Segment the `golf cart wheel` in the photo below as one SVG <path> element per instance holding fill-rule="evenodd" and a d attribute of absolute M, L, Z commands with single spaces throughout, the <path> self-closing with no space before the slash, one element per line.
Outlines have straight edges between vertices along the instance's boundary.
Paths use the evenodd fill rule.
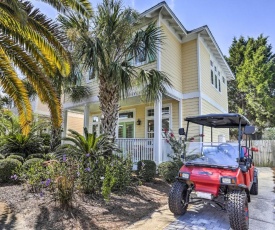
<path fill-rule="evenodd" d="M 173 185 L 170 191 L 169 196 L 168 202 L 169 208 L 171 212 L 177 215 L 181 215 L 185 214 L 186 211 L 188 206 L 188 203 L 186 203 L 187 191 L 188 186 L 184 183 L 179 181 L 176 181 Z"/>
<path fill-rule="evenodd" d="M 227 211 L 229 215 L 230 225 L 232 229 L 237 230 L 248 230 L 249 228 L 249 217 L 248 202 L 247 195 L 245 191 L 233 191 L 228 194 L 228 196 Z"/>
<path fill-rule="evenodd" d="M 251 187 L 250 194 L 254 195 L 258 195 L 258 177 L 257 175 L 256 182 L 253 182 L 252 186 Z"/>

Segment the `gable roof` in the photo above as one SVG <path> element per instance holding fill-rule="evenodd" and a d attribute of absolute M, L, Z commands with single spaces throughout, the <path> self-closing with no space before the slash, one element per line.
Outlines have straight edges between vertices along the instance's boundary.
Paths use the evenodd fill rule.
<path fill-rule="evenodd" d="M 235 79 L 235 77 L 230 68 L 224 57 L 224 56 L 221 51 L 210 30 L 207 25 L 188 31 L 182 24 L 173 12 L 169 7 L 165 1 L 163 1 L 158 4 L 152 7 L 145 11 L 141 14 L 141 17 L 147 18 L 151 18 L 155 17 L 160 13 L 162 14 L 162 18 L 163 20 L 167 20 L 170 27 L 172 27 L 177 37 L 182 43 L 189 39 L 193 36 L 198 34 L 202 37 L 214 56 L 218 63 L 220 65 L 226 76 L 227 80 L 231 80 Z"/>

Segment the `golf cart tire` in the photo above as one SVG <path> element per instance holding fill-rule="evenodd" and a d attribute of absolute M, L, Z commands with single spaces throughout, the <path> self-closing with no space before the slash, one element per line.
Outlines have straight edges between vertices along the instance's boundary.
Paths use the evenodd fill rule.
<path fill-rule="evenodd" d="M 169 196 L 168 203 L 170 211 L 176 215 L 181 215 L 185 214 L 186 210 L 187 210 L 188 204 L 185 203 L 188 192 L 187 190 L 188 186 L 184 182 L 176 181 L 173 185 L 170 191 Z"/>
<path fill-rule="evenodd" d="M 227 210 L 229 217 L 230 225 L 232 229 L 237 230 L 248 230 L 249 228 L 249 219 L 248 202 L 247 195 L 245 191 L 241 191 L 237 190 L 238 191 L 233 191 L 228 194 Z"/>
<path fill-rule="evenodd" d="M 256 182 L 253 182 L 252 186 L 251 187 L 250 194 L 253 195 L 258 195 L 258 177 L 257 175 Z"/>

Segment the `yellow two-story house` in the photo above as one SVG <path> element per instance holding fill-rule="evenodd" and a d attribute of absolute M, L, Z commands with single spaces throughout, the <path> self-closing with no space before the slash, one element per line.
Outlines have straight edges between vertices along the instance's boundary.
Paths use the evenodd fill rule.
<path fill-rule="evenodd" d="M 163 137 L 163 130 L 172 130 L 177 134 L 179 128 L 185 126 L 184 117 L 213 113 L 228 113 L 227 81 L 235 79 L 230 69 L 209 28 L 206 25 L 188 32 L 165 2 L 162 2 L 142 13 L 143 19 L 142 25 L 145 25 L 153 20 L 162 28 L 165 37 L 164 42 L 157 55 L 157 59 L 153 61 L 149 60 L 139 60 L 134 64 L 141 65 L 145 69 L 155 68 L 168 74 L 173 86 L 172 88 L 168 88 L 168 93 L 162 96 L 162 100 L 149 104 L 142 102 L 138 90 L 133 90 L 128 98 L 120 102 L 119 122 L 117 128 L 117 141 L 120 147 L 126 152 L 132 152 L 134 161 L 142 159 L 149 159 L 154 160 L 158 163 L 168 160 L 167 154 L 171 153 L 171 149 Z M 83 127 L 81 122 L 73 123 L 68 120 L 68 113 L 75 114 L 83 119 L 83 125 L 91 132 L 100 133 L 100 124 L 101 112 L 99 108 L 98 91 L 98 85 L 96 77 L 91 73 L 87 73 L 86 83 L 91 87 L 92 95 L 91 97 L 79 103 L 75 103 L 65 100 L 63 105 L 64 111 L 64 131 L 63 135 L 67 135 L 67 130 L 70 128 L 82 132 Z M 222 129 L 213 134 L 214 141 L 218 141 L 218 138 L 221 134 L 225 139 L 229 139 L 229 134 L 227 130 Z M 199 127 L 193 127 L 189 132 L 191 136 L 199 134 L 201 131 Z M 210 138 L 210 130 L 205 129 L 205 138 Z"/>

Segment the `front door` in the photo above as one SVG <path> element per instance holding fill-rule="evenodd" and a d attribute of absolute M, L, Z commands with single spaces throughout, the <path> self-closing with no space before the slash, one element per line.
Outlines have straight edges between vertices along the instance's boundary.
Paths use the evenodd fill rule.
<path fill-rule="evenodd" d="M 119 122 L 118 134 L 118 138 L 134 138 L 134 122 Z"/>

